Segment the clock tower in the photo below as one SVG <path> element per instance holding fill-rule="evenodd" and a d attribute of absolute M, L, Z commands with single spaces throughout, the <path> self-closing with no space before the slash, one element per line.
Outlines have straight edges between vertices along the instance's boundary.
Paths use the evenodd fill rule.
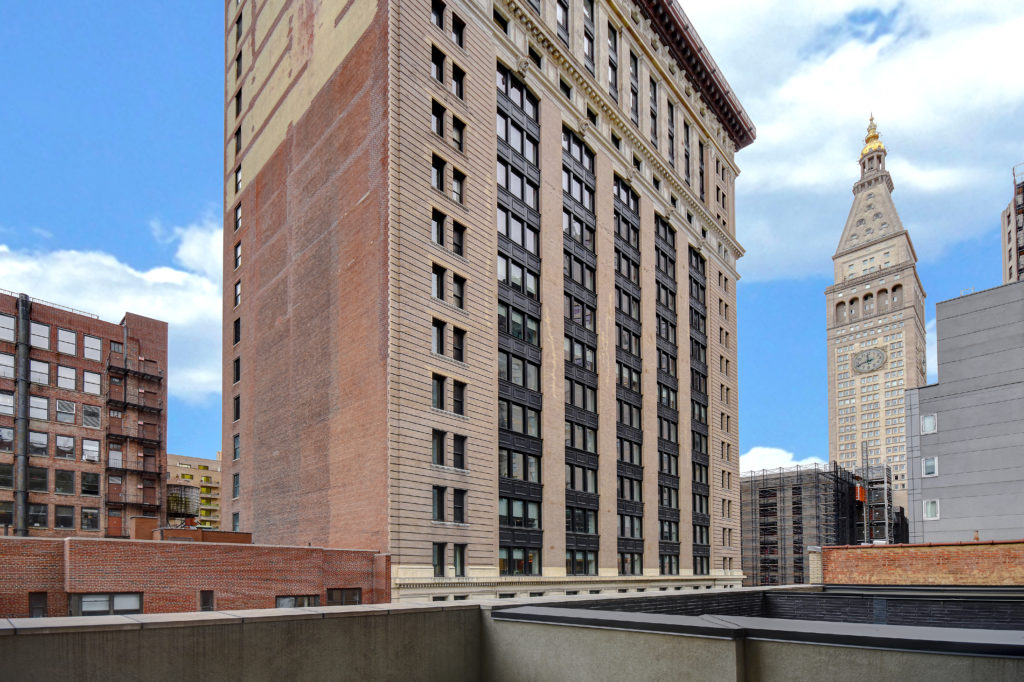
<path fill-rule="evenodd" d="M 893 180 L 885 167 L 886 147 L 881 141 L 872 116 L 860 158 L 860 179 L 853 185 L 853 203 L 834 257 L 834 284 L 826 289 L 827 364 L 829 403 L 829 459 L 846 468 L 857 471 L 865 454 L 869 465 L 888 464 L 892 469 L 895 504 L 906 508 L 907 460 L 904 390 L 924 385 L 926 381 L 924 302 L 926 297 L 916 271 L 917 258 L 909 234 L 903 227 L 892 198 Z"/>

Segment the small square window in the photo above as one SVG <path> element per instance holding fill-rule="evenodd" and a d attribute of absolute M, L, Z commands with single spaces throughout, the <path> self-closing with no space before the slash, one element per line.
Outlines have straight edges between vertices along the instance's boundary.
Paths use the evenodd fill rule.
<path fill-rule="evenodd" d="M 923 500 L 923 516 L 924 520 L 937 520 L 940 518 L 939 513 L 939 500 Z"/>
<path fill-rule="evenodd" d="M 48 350 L 50 342 L 49 340 L 50 326 L 34 322 L 30 322 L 30 345 L 37 348 Z"/>
<path fill-rule="evenodd" d="M 55 505 L 54 528 L 61 529 L 74 529 L 74 506 Z"/>
<path fill-rule="evenodd" d="M 101 424 L 101 408 L 97 406 L 83 405 L 82 415 L 83 413 L 83 426 L 91 428 L 100 428 Z"/>
<path fill-rule="evenodd" d="M 48 398 L 36 396 L 29 396 L 29 418 L 36 420 L 49 420 L 49 415 L 48 409 L 49 407 L 49 403 Z"/>
<path fill-rule="evenodd" d="M 76 333 L 73 331 L 62 329 L 58 329 L 58 352 L 71 355 L 76 355 L 77 350 L 76 337 Z"/>
<path fill-rule="evenodd" d="M 96 361 L 100 361 L 102 357 L 102 341 L 100 338 L 87 335 L 83 337 L 83 344 L 84 350 L 83 354 L 86 359 Z"/>

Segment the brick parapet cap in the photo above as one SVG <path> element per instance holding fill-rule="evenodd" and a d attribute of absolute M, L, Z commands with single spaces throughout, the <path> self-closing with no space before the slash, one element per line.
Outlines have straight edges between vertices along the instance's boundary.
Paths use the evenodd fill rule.
<path fill-rule="evenodd" d="M 148 546 L 181 545 L 205 547 L 252 548 L 264 549 L 313 550 L 331 552 L 342 552 L 364 554 L 375 556 L 390 556 L 390 554 L 370 549 L 353 549 L 317 546 L 227 543 L 217 542 L 200 542 L 189 540 L 152 540 L 117 538 L 96 538 L 71 536 L 62 538 L 58 537 L 40 537 L 4 536 L 0 535 L 0 548 L 3 542 L 13 541 L 17 542 L 62 543 L 128 543 Z"/>
<path fill-rule="evenodd" d="M 926 543 L 880 544 L 869 544 L 826 546 L 821 547 L 822 551 L 841 549 L 876 549 L 899 548 L 934 547 L 955 546 L 976 546 L 993 545 L 1016 544 L 1024 544 L 1024 539 L 1008 540 L 972 541 L 965 541 Z"/>

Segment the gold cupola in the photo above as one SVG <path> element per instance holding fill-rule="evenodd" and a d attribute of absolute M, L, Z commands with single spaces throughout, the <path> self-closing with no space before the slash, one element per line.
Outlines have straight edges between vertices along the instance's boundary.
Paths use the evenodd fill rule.
<path fill-rule="evenodd" d="M 873 115 L 871 115 L 865 139 L 865 145 L 862 150 L 861 154 L 861 158 L 876 150 L 885 150 L 884 144 L 880 141 Z"/>

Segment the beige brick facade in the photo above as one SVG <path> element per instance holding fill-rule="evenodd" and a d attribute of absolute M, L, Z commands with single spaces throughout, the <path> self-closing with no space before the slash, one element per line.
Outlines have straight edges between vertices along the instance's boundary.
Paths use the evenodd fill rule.
<path fill-rule="evenodd" d="M 553 2 L 441 3 L 327 1 L 295 4 L 227 2 L 225 225 L 240 225 L 225 230 L 224 477 L 240 476 L 239 497 L 224 500 L 224 526 L 253 532 L 256 541 L 370 549 L 391 553 L 394 599 L 457 598 L 581 590 L 672 589 L 739 583 L 737 332 L 734 205 L 735 151 L 753 140 L 754 129 L 680 11 L 668 2 L 614 3 Z M 562 232 L 563 212 L 572 195 L 563 191 L 563 131 L 583 144 L 595 160 L 588 171 L 594 238 L 586 248 Z M 639 293 L 637 319 L 639 382 L 628 391 L 617 385 L 617 291 L 619 287 Z M 639 274 L 632 283 L 617 276 L 616 202 L 612 196 L 619 183 L 637 194 Z M 496 137 L 496 114 L 515 121 L 536 146 L 527 153 Z M 593 270 L 593 284 L 581 293 L 558 265 L 574 253 Z M 562 524 L 570 500 L 595 513 L 597 532 L 579 533 Z M 596 466 L 596 489 L 568 491 L 566 463 Z M 503 476 L 498 457 L 506 450 L 536 465 L 536 478 Z M 536 229 L 536 238 L 500 236 L 494 225 L 500 210 Z M 524 266 L 536 286 L 496 282 L 499 261 Z M 595 391 L 596 401 L 581 411 L 565 394 L 572 376 Z M 642 438 L 642 458 L 636 465 L 617 461 L 618 437 Z M 658 270 L 657 225 L 674 237 L 674 266 Z M 565 444 L 572 419 L 596 430 L 592 448 Z M 579 369 L 565 358 L 569 338 L 593 349 L 592 366 Z M 609 26 L 616 32 L 619 102 L 609 93 Z M 572 319 L 563 298 L 573 291 L 590 311 L 586 328 Z M 630 121 L 630 54 L 637 58 L 638 123 Z M 619 500 L 621 477 L 636 476 L 643 500 Z M 521 174 L 504 189 L 496 185 L 495 159 Z M 618 424 L 621 400 L 639 407 L 637 426 Z M 640 516 L 638 536 L 620 537 L 622 514 Z M 675 319 L 674 344 L 657 338 L 658 318 Z M 500 88 L 525 88 L 536 111 L 503 93 Z M 691 247 L 702 271 L 689 304 Z M 678 518 L 678 539 L 661 540 L 662 522 Z M 704 361 L 689 358 L 691 338 L 706 348 Z M 497 304 L 508 305 L 507 330 L 498 330 Z M 674 386 L 671 406 L 659 404 L 660 386 Z M 707 453 L 691 451 L 695 431 L 706 437 Z M 675 473 L 660 470 L 667 454 L 679 457 Z M 593 76 L 585 56 L 585 35 L 594 45 Z M 673 358 L 672 376 L 659 370 L 659 355 Z M 678 426 L 671 440 L 658 440 L 668 421 Z M 582 551 L 583 573 L 566 555 Z M 690 305 L 703 320 L 691 331 Z M 694 547 L 694 522 L 705 530 Z M 707 378 L 690 380 L 693 367 Z"/>

